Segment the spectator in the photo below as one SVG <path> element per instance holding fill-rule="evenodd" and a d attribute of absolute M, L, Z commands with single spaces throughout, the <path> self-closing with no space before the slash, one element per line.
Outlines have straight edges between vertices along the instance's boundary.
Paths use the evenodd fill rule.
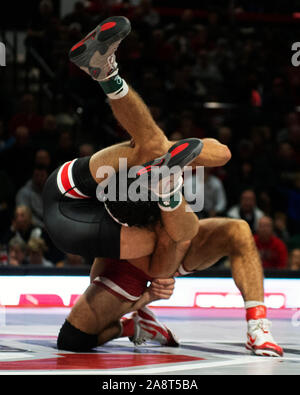
<path fill-rule="evenodd" d="M 35 265 L 43 267 L 54 267 L 53 263 L 46 259 L 44 255 L 47 250 L 47 247 L 45 241 L 41 238 L 31 238 L 27 244 L 28 248 L 28 256 L 29 264 L 31 265 Z"/>
<path fill-rule="evenodd" d="M 285 213 L 280 212 L 276 212 L 274 216 L 274 229 L 275 235 L 279 237 L 287 246 L 290 240 L 290 236 L 287 225 L 287 217 Z"/>
<path fill-rule="evenodd" d="M 230 208 L 227 213 L 227 216 L 231 218 L 237 218 L 244 219 L 249 225 L 253 233 L 257 231 L 258 226 L 258 222 L 264 214 L 256 205 L 256 196 L 254 191 L 250 189 L 246 189 L 248 190 L 243 191 L 240 197 L 240 203 Z"/>
<path fill-rule="evenodd" d="M 27 246 L 25 242 L 16 236 L 11 239 L 8 245 L 8 265 L 13 266 L 19 266 L 28 264 L 28 261 L 26 257 L 27 251 Z"/>
<path fill-rule="evenodd" d="M 36 152 L 34 162 L 36 166 L 45 168 L 50 169 L 51 167 L 52 160 L 49 151 L 48 151 L 44 149 L 40 149 Z"/>
<path fill-rule="evenodd" d="M 300 233 L 299 233 L 289 238 L 288 249 L 291 250 L 296 249 L 300 249 Z"/>
<path fill-rule="evenodd" d="M 192 111 L 187 110 L 183 110 L 179 115 L 178 120 L 178 125 L 176 129 L 172 134 L 170 137 L 171 140 L 176 139 L 182 139 L 191 137 L 202 138 L 204 137 L 204 131 L 200 128 L 197 126 L 196 122 L 195 117 Z"/>
<path fill-rule="evenodd" d="M 17 192 L 16 199 L 16 205 L 24 205 L 28 206 L 31 210 L 32 214 L 33 222 L 40 227 L 43 228 L 43 211 L 42 194 L 43 188 L 47 179 L 49 174 L 47 168 L 40 166 L 35 166 L 31 179 Z"/>
<path fill-rule="evenodd" d="M 290 270 L 295 271 L 300 271 L 300 248 L 296 248 L 298 249 L 295 249 L 290 252 L 289 261 L 289 266 Z"/>
<path fill-rule="evenodd" d="M 279 238 L 274 235 L 273 222 L 271 218 L 266 216 L 263 216 L 258 223 L 257 233 L 254 235 L 254 239 L 262 260 L 262 262 L 264 269 L 283 269 L 287 267 L 288 259 L 288 251 L 286 245 Z"/>
<path fill-rule="evenodd" d="M 275 161 L 277 176 L 279 182 L 282 186 L 286 187 L 290 187 L 293 179 L 299 168 L 296 157 L 296 153 L 294 148 L 291 143 L 287 142 L 283 142 L 278 145 L 277 150 L 277 155 Z"/>
<path fill-rule="evenodd" d="M 286 113 L 290 112 L 293 107 L 294 98 L 289 94 L 288 89 L 287 82 L 282 78 L 275 77 L 272 83 L 271 90 L 265 94 L 264 103 L 264 107 L 265 111 L 273 125 L 277 125 Z"/>
<path fill-rule="evenodd" d="M 6 130 L 5 130 L 3 121 L 0 117 L 0 154 L 3 150 L 4 151 L 14 145 L 15 141 L 15 140 L 14 136 L 10 135 L 11 136 L 7 135 Z"/>
<path fill-rule="evenodd" d="M 28 179 L 32 173 L 34 149 L 33 151 L 32 141 L 30 137 L 29 129 L 25 126 L 18 126 L 15 131 L 14 134 L 15 139 L 14 144 L 0 154 L 1 167 L 6 170 L 7 173 L 11 178 L 14 182 L 16 189 L 20 188 Z"/>
<path fill-rule="evenodd" d="M 290 188 L 279 188 L 281 194 L 284 198 L 286 210 L 291 231 L 292 234 L 298 233 L 300 228 L 300 171 L 294 177 L 292 184 Z"/>
<path fill-rule="evenodd" d="M 37 111 L 36 107 L 37 107 L 35 98 L 31 93 L 27 93 L 22 96 L 20 104 L 20 110 L 14 115 L 10 121 L 10 131 L 12 132 L 16 130 L 20 126 L 24 126 L 28 128 L 30 135 L 34 135 L 40 131 L 42 127 L 43 123 L 43 118 Z"/>
<path fill-rule="evenodd" d="M 88 143 L 84 143 L 80 145 L 78 150 L 79 156 L 80 157 L 90 156 L 94 154 L 95 152 L 95 148 L 93 144 Z"/>
<path fill-rule="evenodd" d="M 61 261 L 56 264 L 56 267 L 83 267 L 87 266 L 87 265 L 83 257 L 78 255 L 70 254 L 66 254 L 66 255 L 65 259 Z"/>
<path fill-rule="evenodd" d="M 184 194 L 187 202 L 194 204 L 193 200 L 200 201 L 201 198 L 199 197 L 195 199 L 194 195 L 196 191 L 196 183 L 204 183 L 204 190 L 201 188 L 199 188 L 199 193 L 204 192 L 204 203 L 203 210 L 196 213 L 199 218 L 209 217 L 213 217 L 221 214 L 225 211 L 226 207 L 226 196 L 224 188 L 222 183 L 217 177 L 212 174 L 212 168 L 204 168 L 204 181 L 202 176 L 202 172 L 198 172 L 192 173 L 190 177 L 185 176 L 184 183 Z"/>
<path fill-rule="evenodd" d="M 231 202 L 235 202 L 238 196 L 240 196 L 241 192 L 249 188 L 255 188 L 256 186 L 255 177 L 252 163 L 249 161 L 245 161 L 241 163 L 234 163 L 235 158 L 233 155 L 233 162 L 228 164 L 228 169 L 227 186 L 226 184 L 227 189 L 228 197 Z"/>
<path fill-rule="evenodd" d="M 227 126 L 222 126 L 217 130 L 218 135 L 217 137 L 220 142 L 221 143 L 230 147 L 232 146 L 232 139 L 233 141 L 232 130 Z"/>
<path fill-rule="evenodd" d="M 64 25 L 71 26 L 76 23 L 79 27 L 79 28 L 83 35 L 87 33 L 93 28 L 92 24 L 92 20 L 90 16 L 86 11 L 84 3 L 80 1 L 76 1 L 72 12 L 64 17 L 62 21 Z"/>
<path fill-rule="evenodd" d="M 279 142 L 283 142 L 288 141 L 289 130 L 294 126 L 299 126 L 299 118 L 297 113 L 295 112 L 291 112 L 287 114 L 285 118 L 285 123 L 284 128 L 279 130 L 276 135 L 276 140 Z"/>
<path fill-rule="evenodd" d="M 2 240 L 2 243 L 8 245 L 9 241 L 14 237 L 17 236 L 18 238 L 26 243 L 30 240 L 30 238 L 36 237 L 40 237 L 42 234 L 42 229 L 39 227 L 33 224 L 32 219 L 32 213 L 30 207 L 23 205 L 21 205 L 16 207 L 13 219 L 9 230 L 7 231 Z"/>
<path fill-rule="evenodd" d="M 198 51 L 197 61 L 196 61 L 192 72 L 194 77 L 196 81 L 201 81 L 204 85 L 206 93 L 205 97 L 209 97 L 209 91 L 214 93 L 219 91 L 222 81 L 223 83 L 223 78 L 217 64 L 210 59 L 209 53 L 205 50 L 200 50 L 202 51 Z"/>
<path fill-rule="evenodd" d="M 38 134 L 35 136 L 34 141 L 35 147 L 39 149 L 45 149 L 51 153 L 53 153 L 55 150 L 57 146 L 59 137 L 59 133 L 56 119 L 54 115 L 52 114 L 47 114 L 44 118 L 42 127 Z"/>
<path fill-rule="evenodd" d="M 154 28 L 159 24 L 160 20 L 160 16 L 158 12 L 152 7 L 152 1 L 150 0 L 141 0 L 138 6 L 136 7 L 132 16 L 136 24 L 141 24 L 140 28 L 142 29 L 149 28 Z"/>
<path fill-rule="evenodd" d="M 13 183 L 11 179 L 5 171 L 0 170 L 0 186 L 1 184 L 0 193 L 0 240 L 4 234 L 9 226 L 10 225 L 11 217 L 14 207 L 13 205 L 15 188 Z"/>
<path fill-rule="evenodd" d="M 37 51 L 39 55 L 46 59 L 47 63 L 51 66 L 51 62 L 53 59 L 52 53 L 55 39 L 58 34 L 57 28 L 58 26 L 59 20 L 55 17 L 53 4 L 51 0 L 42 0 L 39 4 L 38 10 L 33 16 L 28 28 L 26 40 L 25 42 L 27 47 L 33 47 Z"/>
<path fill-rule="evenodd" d="M 60 135 L 57 148 L 55 152 L 55 156 L 57 164 L 58 165 L 60 165 L 69 160 L 71 160 L 75 158 L 77 153 L 72 134 L 70 131 L 63 131 Z"/>

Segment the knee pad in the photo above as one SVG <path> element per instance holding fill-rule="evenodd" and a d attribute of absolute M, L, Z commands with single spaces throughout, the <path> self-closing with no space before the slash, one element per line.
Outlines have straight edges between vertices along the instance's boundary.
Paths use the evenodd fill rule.
<path fill-rule="evenodd" d="M 89 351 L 97 346 L 98 342 L 98 335 L 94 335 L 88 334 L 76 328 L 69 322 L 66 319 L 63 325 L 60 330 L 57 340 L 57 348 L 59 349 L 71 351 L 80 352 Z"/>

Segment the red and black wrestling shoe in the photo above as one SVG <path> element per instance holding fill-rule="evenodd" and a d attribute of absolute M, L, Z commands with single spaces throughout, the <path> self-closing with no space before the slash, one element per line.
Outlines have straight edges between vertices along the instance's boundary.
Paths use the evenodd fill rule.
<path fill-rule="evenodd" d="M 134 323 L 134 336 L 129 338 L 133 342 L 135 346 L 139 346 L 148 342 L 153 342 L 158 343 L 163 346 L 172 347 L 178 347 L 179 343 L 170 329 L 163 324 L 159 322 L 157 318 L 151 310 L 147 307 L 143 307 L 136 312 L 133 317 Z"/>
<path fill-rule="evenodd" d="M 118 66 L 116 60 L 115 53 L 120 43 L 131 31 L 131 25 L 129 20 L 122 16 L 115 16 L 106 19 L 84 38 L 72 47 L 69 53 L 69 57 L 72 62 L 88 74 L 94 79 L 100 81 L 113 76 L 118 73 Z"/>
<path fill-rule="evenodd" d="M 146 187 L 152 190 L 157 196 L 164 197 L 170 196 L 176 192 L 182 185 L 182 169 L 189 164 L 200 154 L 203 147 L 203 142 L 197 138 L 189 138 L 187 139 L 180 140 L 171 147 L 166 154 L 142 165 L 142 168 L 137 172 L 137 176 L 142 179 L 141 183 Z"/>

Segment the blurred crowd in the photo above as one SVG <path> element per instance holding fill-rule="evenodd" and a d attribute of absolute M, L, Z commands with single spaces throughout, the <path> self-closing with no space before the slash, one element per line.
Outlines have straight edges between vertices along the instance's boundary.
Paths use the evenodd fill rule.
<path fill-rule="evenodd" d="M 25 42 L 27 50 L 26 70 L 33 70 L 37 67 L 29 49 L 34 48 L 54 74 L 52 80 L 43 70 L 39 71 L 55 98 L 54 102 L 41 105 L 40 98 L 29 90 L 10 100 L 10 105 L 3 105 L 0 115 L 0 264 L 15 266 L 32 264 L 48 267 L 74 267 L 91 264 L 85 258 L 64 254 L 53 245 L 43 226 L 41 194 L 48 175 L 59 165 L 76 157 L 90 155 L 100 149 L 129 138 L 114 119 L 103 92 L 95 82 L 68 61 L 68 50 L 101 21 L 111 15 L 126 15 L 132 23 L 132 32 L 120 46 L 117 56 L 121 76 L 138 91 L 149 107 L 156 121 L 170 139 L 193 137 L 212 137 L 229 146 L 233 157 L 225 167 L 204 169 L 204 209 L 196 214 L 201 218 L 220 216 L 244 219 L 249 223 L 265 269 L 300 269 L 300 69 L 291 64 L 291 44 L 299 37 L 300 24 L 282 25 L 276 23 L 238 22 L 235 15 L 244 10 L 259 12 L 254 2 L 238 1 L 236 10 L 232 6 L 218 8 L 218 1 L 203 2 L 203 6 L 215 4 L 214 8 L 207 6 L 205 16 L 197 16 L 194 9 L 182 9 L 178 12 L 160 12 L 150 0 L 104 1 L 76 2 L 72 12 L 61 17 L 56 14 L 51 0 L 42 0 L 28 25 Z M 184 182 L 192 184 L 198 180 L 196 173 Z"/>

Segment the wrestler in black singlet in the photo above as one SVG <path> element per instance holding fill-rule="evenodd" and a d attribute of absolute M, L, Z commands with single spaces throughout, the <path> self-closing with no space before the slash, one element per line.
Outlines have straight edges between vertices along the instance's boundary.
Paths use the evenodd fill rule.
<path fill-rule="evenodd" d="M 120 239 L 121 225 L 110 216 L 103 203 L 96 198 L 97 184 L 90 172 L 89 165 L 90 157 L 84 157 L 66 163 L 52 173 L 48 179 L 44 188 L 43 195 L 44 221 L 46 229 L 54 243 L 63 252 L 92 257 L 120 258 Z M 179 165 L 181 169 L 192 161 L 201 152 L 203 145 L 201 140 L 194 138 L 177 141 L 165 155 L 146 163 L 143 168 L 137 174 L 149 173 L 151 168 L 164 165 L 172 168 Z M 152 218 L 150 209 L 143 201 L 139 206 L 146 214 L 142 221 L 132 222 L 133 226 L 146 226 L 148 220 Z M 135 221 L 139 215 L 135 202 L 127 200 L 134 213 Z M 129 207 L 120 199 L 117 206 L 125 208 L 125 216 L 128 215 Z M 160 214 L 155 200 L 152 204 L 157 220 Z M 128 222 L 126 218 L 121 223 Z"/>
<path fill-rule="evenodd" d="M 120 258 L 120 235 L 121 225 L 114 221 L 107 212 L 103 203 L 96 198 L 96 192 L 97 184 L 90 172 L 89 166 L 90 156 L 89 157 L 79 158 L 75 161 L 72 170 L 72 174 L 75 187 L 90 198 L 82 199 L 75 199 L 67 196 L 60 191 L 57 182 L 57 177 L 59 168 L 50 175 L 43 190 L 43 212 L 45 227 L 55 245 L 63 252 L 92 257 L 99 257 Z"/>

